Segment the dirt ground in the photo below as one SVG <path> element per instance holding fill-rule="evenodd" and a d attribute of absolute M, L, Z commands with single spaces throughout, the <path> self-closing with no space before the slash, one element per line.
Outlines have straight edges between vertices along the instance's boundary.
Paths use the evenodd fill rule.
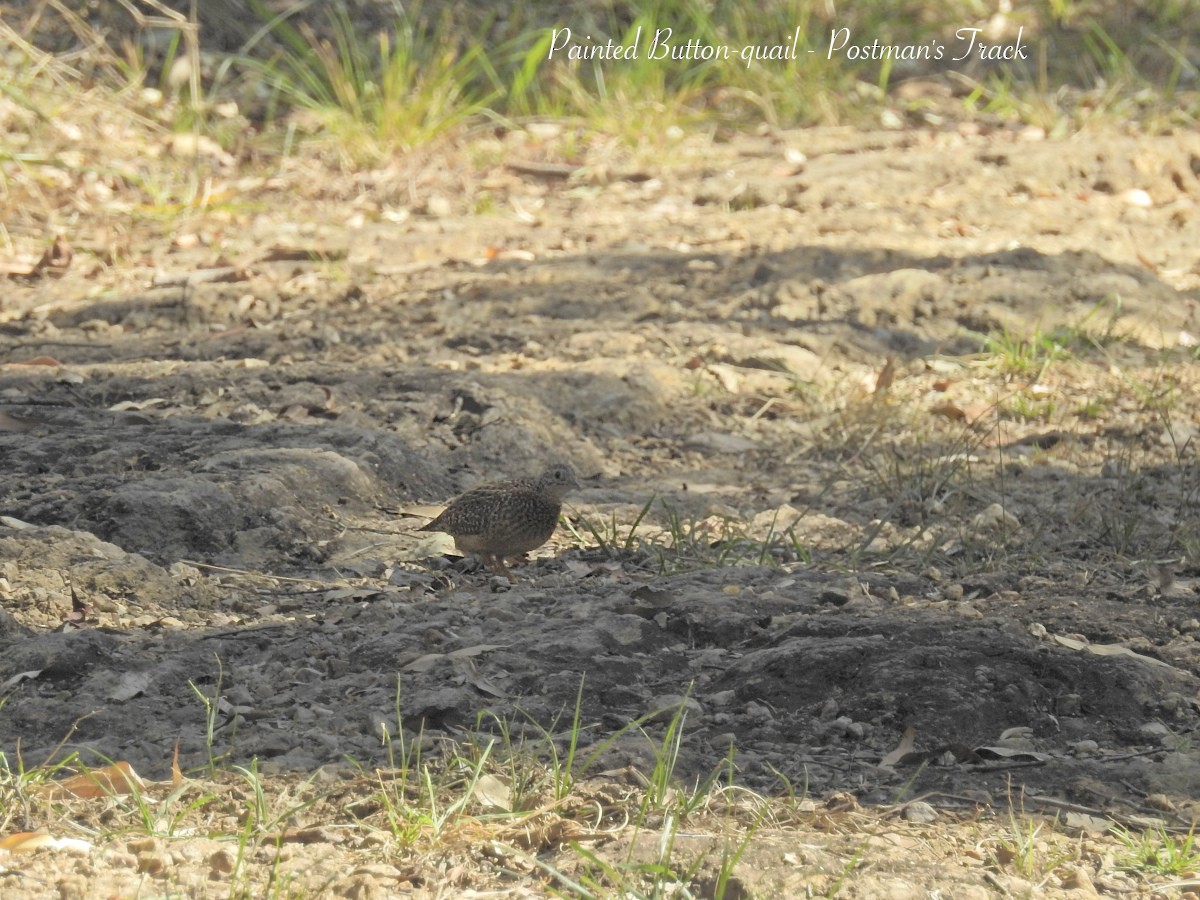
<path fill-rule="evenodd" d="M 1032 129 L 810 130 L 717 142 L 683 137 L 652 164 L 598 154 L 570 173 L 544 163 L 561 135 L 548 127 L 464 142 L 420 166 L 330 180 L 316 165 L 296 162 L 273 178 L 234 179 L 227 203 L 173 233 L 142 227 L 114 266 L 85 235 L 71 235 L 76 259 L 61 277 L 9 281 L 0 288 L 0 568 L 0 751 L 29 765 L 77 752 L 85 762 L 127 761 L 145 778 L 167 780 L 176 741 L 185 773 L 203 772 L 212 754 L 281 778 L 389 765 L 380 725 L 429 742 L 497 728 L 491 712 L 532 734 L 572 710 L 579 688 L 590 747 L 654 709 L 687 707 L 678 776 L 704 780 L 734 752 L 737 785 L 870 809 L 924 797 L 942 819 L 990 810 L 1147 817 L 1186 827 L 1197 811 L 1199 480 L 1192 437 L 1200 426 L 1191 348 L 1199 338 L 1200 137 L 1088 133 L 1054 142 Z M 1151 896 L 1145 883 L 1102 866 L 1025 883 L 905 824 L 869 839 L 829 836 L 820 849 L 782 831 L 764 835 L 739 868 L 741 896 L 823 895 L 853 852 L 867 861 L 840 897 Z M 504 582 L 417 529 L 447 498 L 480 481 L 535 472 L 550 459 L 569 460 L 584 478 L 556 537 Z M 208 848 L 173 856 L 151 840 L 61 873 L 53 856 L 0 876 L 4 896 L 99 896 L 94 889 L 160 891 L 142 856 L 160 854 L 180 896 L 229 896 Z M 330 836 L 296 844 L 290 864 L 343 896 L 466 895 L 474 881 L 443 888 L 357 856 Z M 978 336 L 1051 334 L 1103 343 L 1023 375 L 1006 371 Z M 608 747 L 595 767 L 614 782 L 653 765 L 652 743 L 629 734 Z M 216 705 L 212 736 L 202 694 Z"/>

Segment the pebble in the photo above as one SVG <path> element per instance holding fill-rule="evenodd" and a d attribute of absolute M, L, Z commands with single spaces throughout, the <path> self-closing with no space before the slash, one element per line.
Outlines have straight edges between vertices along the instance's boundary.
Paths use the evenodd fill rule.
<path fill-rule="evenodd" d="M 725 708 L 733 704 L 736 699 L 736 694 L 734 690 L 724 690 L 707 696 L 706 700 L 713 708 Z"/>
<path fill-rule="evenodd" d="M 210 856 L 208 861 L 210 869 L 210 880 L 216 880 L 222 875 L 226 875 L 232 872 L 234 867 L 234 857 L 226 850 L 222 849 L 216 851 Z"/>
<path fill-rule="evenodd" d="M 651 701 L 650 706 L 654 711 L 646 721 L 651 722 L 669 722 L 679 713 L 681 706 L 689 716 L 702 716 L 704 711 L 702 705 L 695 698 L 672 694 L 658 695 Z"/>
<path fill-rule="evenodd" d="M 160 875 L 164 873 L 169 866 L 169 861 L 165 854 L 160 852 L 146 851 L 137 854 L 137 865 L 138 871 L 153 875 Z"/>
<path fill-rule="evenodd" d="M 905 819 L 911 822 L 922 824 L 931 823 L 939 818 L 939 814 L 929 803 L 922 801 L 917 801 L 908 805 L 905 809 L 903 814 Z"/>
<path fill-rule="evenodd" d="M 1060 876 L 1063 888 L 1079 892 L 1083 897 L 1095 897 L 1099 896 L 1088 872 L 1081 866 L 1067 866 L 1066 871 Z"/>
<path fill-rule="evenodd" d="M 710 745 L 715 750 L 723 754 L 729 752 L 727 751 L 736 744 L 736 734 L 732 732 L 725 732 L 713 736 L 710 740 Z"/>
<path fill-rule="evenodd" d="M 775 717 L 768 708 L 751 700 L 746 706 L 744 712 L 747 718 L 760 723 L 771 722 Z"/>
<path fill-rule="evenodd" d="M 980 513 L 974 517 L 972 524 L 979 531 L 987 530 L 1000 529 L 1015 531 L 1019 530 L 1021 526 L 1018 518 L 998 503 L 993 503 Z"/>
<path fill-rule="evenodd" d="M 158 850 L 158 844 L 155 838 L 147 836 L 127 841 L 126 847 L 129 852 L 135 855 L 146 852 L 152 852 Z"/>

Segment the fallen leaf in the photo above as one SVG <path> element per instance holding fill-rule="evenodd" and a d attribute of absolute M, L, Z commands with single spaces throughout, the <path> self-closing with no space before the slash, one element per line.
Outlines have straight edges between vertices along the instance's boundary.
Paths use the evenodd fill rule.
<path fill-rule="evenodd" d="M 984 403 L 969 404 L 964 406 L 951 402 L 946 402 L 931 407 L 931 413 L 943 416 L 955 421 L 961 421 L 972 424 L 978 421 L 991 412 L 993 405 Z"/>
<path fill-rule="evenodd" d="M 122 401 L 109 407 L 109 411 L 114 412 L 133 411 L 141 411 L 167 402 L 166 398 L 149 398 L 144 400 L 138 401 L 130 400 Z"/>
<path fill-rule="evenodd" d="M 17 685 L 26 680 L 31 680 L 39 676 L 42 670 L 29 670 L 14 674 L 0 684 L 0 694 L 4 694 Z"/>
<path fill-rule="evenodd" d="M 483 774 L 475 783 L 472 793 L 483 805 L 492 807 L 511 812 L 512 806 L 512 794 L 511 787 L 500 778 L 491 774 Z"/>
<path fill-rule="evenodd" d="M 879 768 L 891 768 L 905 756 L 913 751 L 915 744 L 915 730 L 914 726 L 907 726 L 898 745 L 881 759 Z"/>
<path fill-rule="evenodd" d="M 1100 656 L 1125 656 L 1157 667 L 1176 668 L 1164 661 L 1140 654 L 1126 647 L 1114 644 L 1094 644 L 1061 635 L 1050 635 L 1050 637 L 1059 644 L 1074 650 L 1082 650 Z"/>
<path fill-rule="evenodd" d="M 57 838 L 44 831 L 39 830 L 32 832 L 21 832 L 12 834 L 0 839 L 0 851 L 11 853 L 30 852 L 41 849 L 64 850 L 72 850 L 80 852 L 88 852 L 93 848 L 90 843 L 82 839 L 66 838 Z"/>
<path fill-rule="evenodd" d="M 477 668 L 471 660 L 460 658 L 453 660 L 456 670 L 466 683 L 470 684 L 482 693 L 502 699 L 508 697 L 507 693 L 480 674 Z"/>
<path fill-rule="evenodd" d="M 965 411 L 955 403 L 942 403 L 931 407 L 930 412 L 935 415 L 939 415 L 947 418 L 953 421 L 966 421 L 966 416 Z"/>
<path fill-rule="evenodd" d="M 146 689 L 154 681 L 148 670 L 138 672 L 125 672 L 116 684 L 106 695 L 107 699 L 119 702 L 124 702 L 144 693 Z"/>
<path fill-rule="evenodd" d="M 67 796 L 86 798 L 95 798 L 138 793 L 145 789 L 145 784 L 128 762 L 122 761 L 94 770 L 90 770 L 60 782 L 50 782 L 42 786 L 42 790 L 48 794 L 52 800 L 60 800 Z"/>
<path fill-rule="evenodd" d="M 429 670 L 437 661 L 445 658 L 445 654 L 437 653 L 429 653 L 421 656 L 404 666 L 400 671 L 407 672 L 422 673 Z"/>
<path fill-rule="evenodd" d="M 447 654 L 448 658 L 453 659 L 467 658 L 477 656 L 497 650 L 503 649 L 508 645 L 501 645 L 481 644 L 459 649 L 451 652 Z"/>

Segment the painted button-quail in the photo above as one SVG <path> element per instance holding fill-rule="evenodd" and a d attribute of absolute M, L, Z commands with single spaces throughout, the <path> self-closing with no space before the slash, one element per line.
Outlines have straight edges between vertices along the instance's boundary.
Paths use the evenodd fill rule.
<path fill-rule="evenodd" d="M 536 478 L 487 483 L 474 487 L 453 500 L 439 516 L 419 530 L 447 533 L 452 536 L 459 551 L 478 556 L 489 568 L 515 580 L 505 563 L 506 559 L 534 550 L 549 540 L 557 524 L 564 496 L 571 490 L 582 486 L 570 465 L 560 463 L 551 466 Z"/>

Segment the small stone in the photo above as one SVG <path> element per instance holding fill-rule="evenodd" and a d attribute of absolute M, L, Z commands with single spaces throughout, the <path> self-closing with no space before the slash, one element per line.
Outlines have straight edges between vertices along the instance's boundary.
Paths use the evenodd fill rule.
<path fill-rule="evenodd" d="M 1145 805 L 1151 808 L 1167 812 L 1175 812 L 1177 809 L 1176 805 L 1168 795 L 1161 793 L 1154 793 L 1147 795 L 1144 799 Z"/>
<path fill-rule="evenodd" d="M 227 875 L 233 871 L 234 865 L 234 861 L 233 857 L 227 850 L 221 849 L 212 853 L 208 860 L 210 870 L 210 879 L 215 880 L 214 876 Z"/>
<path fill-rule="evenodd" d="M 685 698 L 679 695 L 669 694 L 656 697 L 651 701 L 650 706 L 653 712 L 646 721 L 651 722 L 669 722 L 679 713 L 681 706 L 686 715 L 699 716 L 703 714 L 703 707 L 695 698 L 689 697 Z"/>
<path fill-rule="evenodd" d="M 736 698 L 736 693 L 732 690 L 725 690 L 709 695 L 706 699 L 709 704 L 715 708 L 725 708 L 731 705 Z"/>
<path fill-rule="evenodd" d="M 450 201 L 445 197 L 439 194 L 433 194 L 427 200 L 425 204 L 425 211 L 427 215 L 436 218 L 443 218 L 452 214 L 452 207 Z"/>
<path fill-rule="evenodd" d="M 973 518 L 972 523 L 977 530 L 997 530 L 1018 531 L 1021 526 L 1017 517 L 1008 511 L 1000 503 L 993 503 Z"/>
<path fill-rule="evenodd" d="M 905 819 L 911 822 L 922 824 L 930 823 L 938 819 L 939 815 L 937 811 L 929 804 L 923 801 L 917 801 L 908 805 L 905 809 L 903 814 Z"/>
<path fill-rule="evenodd" d="M 1073 693 L 1061 695 L 1057 700 L 1055 711 L 1056 715 L 1060 717 L 1077 717 L 1081 715 L 1083 702 L 1081 695 Z"/>
<path fill-rule="evenodd" d="M 710 746 L 718 752 L 724 754 L 728 752 L 730 748 L 734 746 L 736 742 L 736 734 L 732 732 L 725 732 L 713 736 L 710 740 Z"/>
<path fill-rule="evenodd" d="M 164 854 L 157 852 L 147 851 L 137 854 L 137 867 L 139 872 L 143 872 L 152 875 L 161 875 L 168 869 L 168 863 Z"/>
<path fill-rule="evenodd" d="M 64 876 L 57 881 L 56 886 L 58 890 L 59 900 L 86 900 L 93 895 L 87 880 L 84 876 L 76 874 Z"/>
<path fill-rule="evenodd" d="M 1099 896 L 1088 872 L 1081 866 L 1068 866 L 1066 870 L 1061 876 L 1062 887 L 1069 890 L 1078 891 L 1083 897 L 1094 897 Z"/>
<path fill-rule="evenodd" d="M 864 724 L 853 721 L 849 716 L 839 716 L 825 726 L 822 733 L 827 736 L 831 736 L 856 740 L 861 740 L 865 734 Z"/>
<path fill-rule="evenodd" d="M 133 839 L 127 842 L 126 847 L 129 852 L 136 855 L 145 852 L 151 852 L 158 849 L 158 845 L 155 837 L 145 836 L 139 838 Z"/>
<path fill-rule="evenodd" d="M 744 712 L 746 717 L 754 721 L 763 722 L 768 722 L 773 721 L 774 717 L 770 710 L 766 707 L 752 701 L 746 705 Z"/>

